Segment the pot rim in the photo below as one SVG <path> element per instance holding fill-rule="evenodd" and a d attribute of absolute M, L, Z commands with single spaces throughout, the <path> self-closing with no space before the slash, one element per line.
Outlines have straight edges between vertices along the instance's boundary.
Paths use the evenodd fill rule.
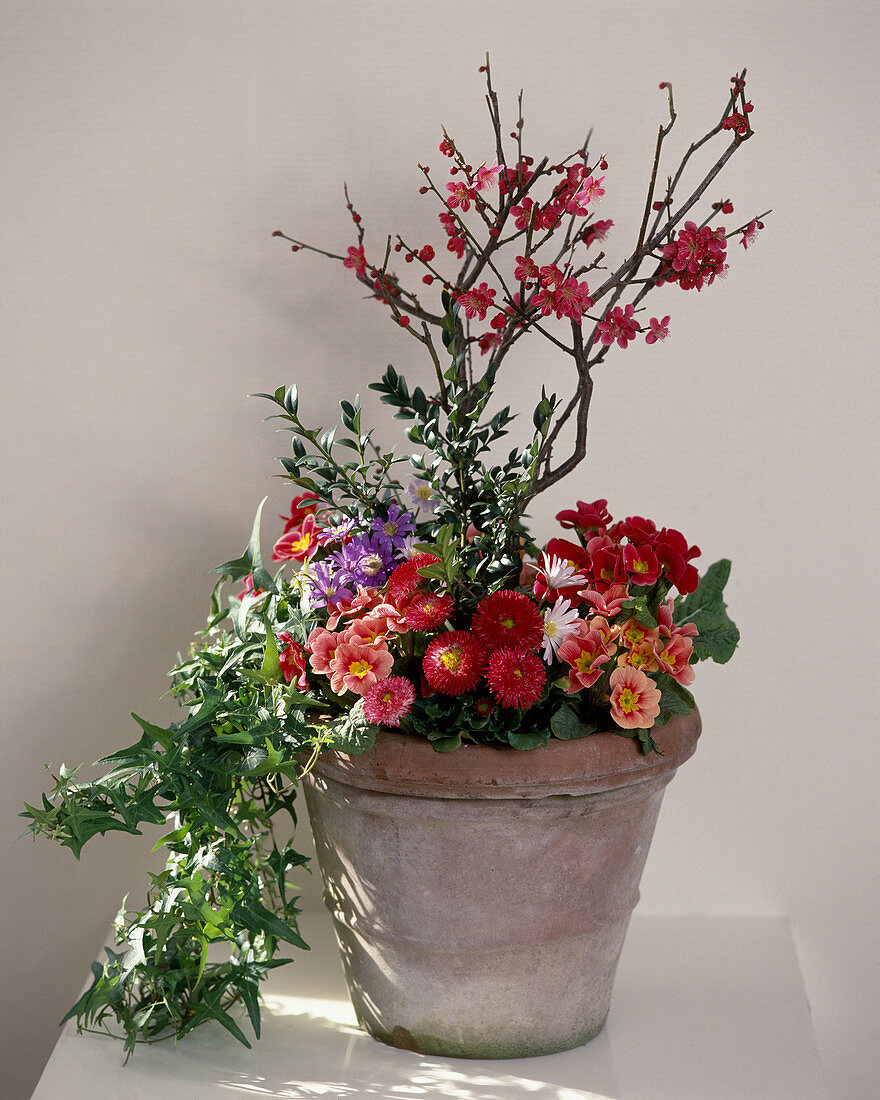
<path fill-rule="evenodd" d="M 428 798 L 537 798 L 560 794 L 588 794 L 651 781 L 674 774 L 676 768 L 693 754 L 702 727 L 699 713 L 696 707 L 687 715 L 675 717 L 652 735 L 663 753 L 644 754 L 637 739 L 609 731 L 594 733 L 577 740 L 551 740 L 545 746 L 524 751 L 505 746 L 465 744 L 449 753 L 436 752 L 427 738 L 381 730 L 372 749 L 356 757 L 333 751 L 322 754 L 312 770 L 316 776 L 363 789 Z"/>

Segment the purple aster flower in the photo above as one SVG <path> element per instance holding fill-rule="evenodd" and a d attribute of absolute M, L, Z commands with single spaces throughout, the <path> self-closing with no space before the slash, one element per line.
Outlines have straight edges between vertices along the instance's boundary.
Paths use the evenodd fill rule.
<path fill-rule="evenodd" d="M 348 572 L 353 583 L 369 587 L 379 587 L 384 583 L 393 568 L 394 557 L 392 543 L 378 534 L 358 535 L 332 556 L 337 565 Z"/>
<path fill-rule="evenodd" d="M 409 513 L 403 511 L 395 502 L 389 506 L 387 519 L 375 518 L 371 525 L 371 531 L 390 541 L 394 550 L 400 552 L 404 539 L 415 532 L 414 517 Z"/>
<path fill-rule="evenodd" d="M 339 522 L 327 526 L 316 533 L 316 539 L 320 545 L 325 546 L 337 542 L 344 542 L 347 536 L 349 536 L 354 528 L 356 521 L 354 518 L 343 518 Z"/>
<path fill-rule="evenodd" d="M 310 590 L 309 597 L 314 606 L 326 606 L 334 608 L 342 601 L 350 601 L 353 597 L 353 590 L 354 586 L 350 575 L 347 571 L 337 568 L 335 563 L 331 561 L 325 561 L 314 566 L 309 577 Z"/>

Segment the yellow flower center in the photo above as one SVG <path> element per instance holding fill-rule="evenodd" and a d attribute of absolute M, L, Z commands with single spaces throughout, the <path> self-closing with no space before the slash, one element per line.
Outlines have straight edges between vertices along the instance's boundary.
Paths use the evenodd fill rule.
<path fill-rule="evenodd" d="M 440 659 L 445 668 L 453 672 L 457 671 L 462 661 L 463 653 L 461 649 L 457 647 L 452 647 L 442 654 Z"/>
<path fill-rule="evenodd" d="M 431 495 L 431 490 L 429 486 L 420 486 L 417 490 L 416 495 L 419 500 L 426 501 L 430 499 Z"/>
<path fill-rule="evenodd" d="M 647 573 L 649 569 L 649 565 L 647 561 L 638 559 L 633 562 L 632 571 L 636 573 Z"/>
<path fill-rule="evenodd" d="M 304 551 L 309 547 L 311 539 L 310 534 L 305 534 L 291 543 L 291 549 L 297 553 Z"/>
<path fill-rule="evenodd" d="M 676 666 L 677 660 L 676 655 L 667 649 L 662 652 L 660 659 L 665 663 L 674 668 Z"/>
<path fill-rule="evenodd" d="M 625 633 L 626 640 L 632 645 L 636 645 L 644 640 L 645 634 L 640 628 L 633 626 L 628 629 Z"/>
<path fill-rule="evenodd" d="M 348 674 L 362 679 L 367 674 L 372 671 L 372 666 L 368 660 L 360 659 L 350 663 L 348 670 Z"/>
<path fill-rule="evenodd" d="M 507 630 L 511 630 L 515 625 L 515 621 L 512 617 L 508 617 L 501 620 L 500 624 L 503 628 Z"/>
<path fill-rule="evenodd" d="M 551 620 L 546 622 L 544 628 L 544 632 L 547 637 L 552 639 L 558 635 L 558 625 Z"/>
<path fill-rule="evenodd" d="M 626 687 L 622 689 L 617 701 L 618 707 L 626 714 L 634 713 L 639 707 L 640 694 Z"/>
<path fill-rule="evenodd" d="M 575 666 L 579 672 L 589 672 L 595 656 L 591 651 L 583 651 L 578 657 L 575 662 Z"/>

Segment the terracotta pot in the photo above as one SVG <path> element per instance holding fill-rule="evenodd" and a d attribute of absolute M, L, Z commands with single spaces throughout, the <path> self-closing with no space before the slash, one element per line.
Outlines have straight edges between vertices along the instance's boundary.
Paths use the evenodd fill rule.
<path fill-rule="evenodd" d="M 656 735 L 665 755 L 643 755 L 635 741 L 611 732 L 573 741 L 556 741 L 532 751 L 466 745 L 448 754 L 436 753 L 424 738 L 381 732 L 374 748 L 360 757 L 326 753 L 304 783 L 317 853 L 355 1010 L 364 1029 L 383 1042 L 429 1054 L 484 1058 L 541 1055 L 575 1047 L 596 1036 L 606 1021 L 615 971 L 665 787 L 680 764 L 693 753 L 701 726 L 698 711 L 671 722 Z"/>

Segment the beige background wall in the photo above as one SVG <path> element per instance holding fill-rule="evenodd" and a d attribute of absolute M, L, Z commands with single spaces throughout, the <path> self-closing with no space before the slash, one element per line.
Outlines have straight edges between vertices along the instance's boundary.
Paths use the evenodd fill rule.
<path fill-rule="evenodd" d="M 657 82 L 672 80 L 680 117 L 674 149 L 714 121 L 731 72 L 748 65 L 756 131 L 722 184 L 742 215 L 773 206 L 766 232 L 747 255 L 736 245 L 729 279 L 696 296 L 669 287 L 652 300 L 673 317 L 670 341 L 613 355 L 598 377 L 590 464 L 537 509 L 535 528 L 550 534 L 552 513 L 572 500 L 607 496 L 616 514 L 646 513 L 682 529 L 704 549 L 704 564 L 728 554 L 736 566 L 728 598 L 745 640 L 730 667 L 701 669 L 696 686 L 706 728 L 699 752 L 670 789 L 643 887 L 644 912 L 789 915 L 833 1096 L 865 1097 L 877 1075 L 868 1044 L 877 1016 L 877 719 L 876 308 L 876 8 L 868 3 L 516 3 L 177 2 L 5 0 L 0 5 L 0 130 L 2 134 L 3 500 L 2 950 L 0 1043 L 5 1097 L 28 1096 L 123 893 L 141 896 L 152 838 L 108 837 L 75 861 L 48 843 L 17 842 L 19 801 L 40 796 L 43 762 L 87 762 L 136 738 L 129 711 L 170 719 L 163 673 L 203 620 L 212 565 L 241 551 L 256 503 L 268 491 L 276 513 L 290 495 L 270 478 L 283 445 L 245 394 L 297 379 L 311 418 L 329 420 L 339 398 L 365 389 L 390 359 L 414 380 L 429 377 L 417 349 L 340 271 L 270 239 L 277 226 L 341 251 L 352 241 L 340 185 L 347 178 L 375 249 L 391 229 L 429 240 L 437 223 L 414 164 L 440 162 L 436 146 L 444 123 L 478 162 L 493 155 L 477 69 L 487 48 L 508 120 L 520 85 L 526 88 L 527 141 L 540 152 L 567 153 L 590 124 L 610 163 L 603 214 L 631 234 L 664 101 Z M 537 377 L 565 386 L 565 364 L 535 341 L 508 376 L 511 403 L 530 410 Z"/>

